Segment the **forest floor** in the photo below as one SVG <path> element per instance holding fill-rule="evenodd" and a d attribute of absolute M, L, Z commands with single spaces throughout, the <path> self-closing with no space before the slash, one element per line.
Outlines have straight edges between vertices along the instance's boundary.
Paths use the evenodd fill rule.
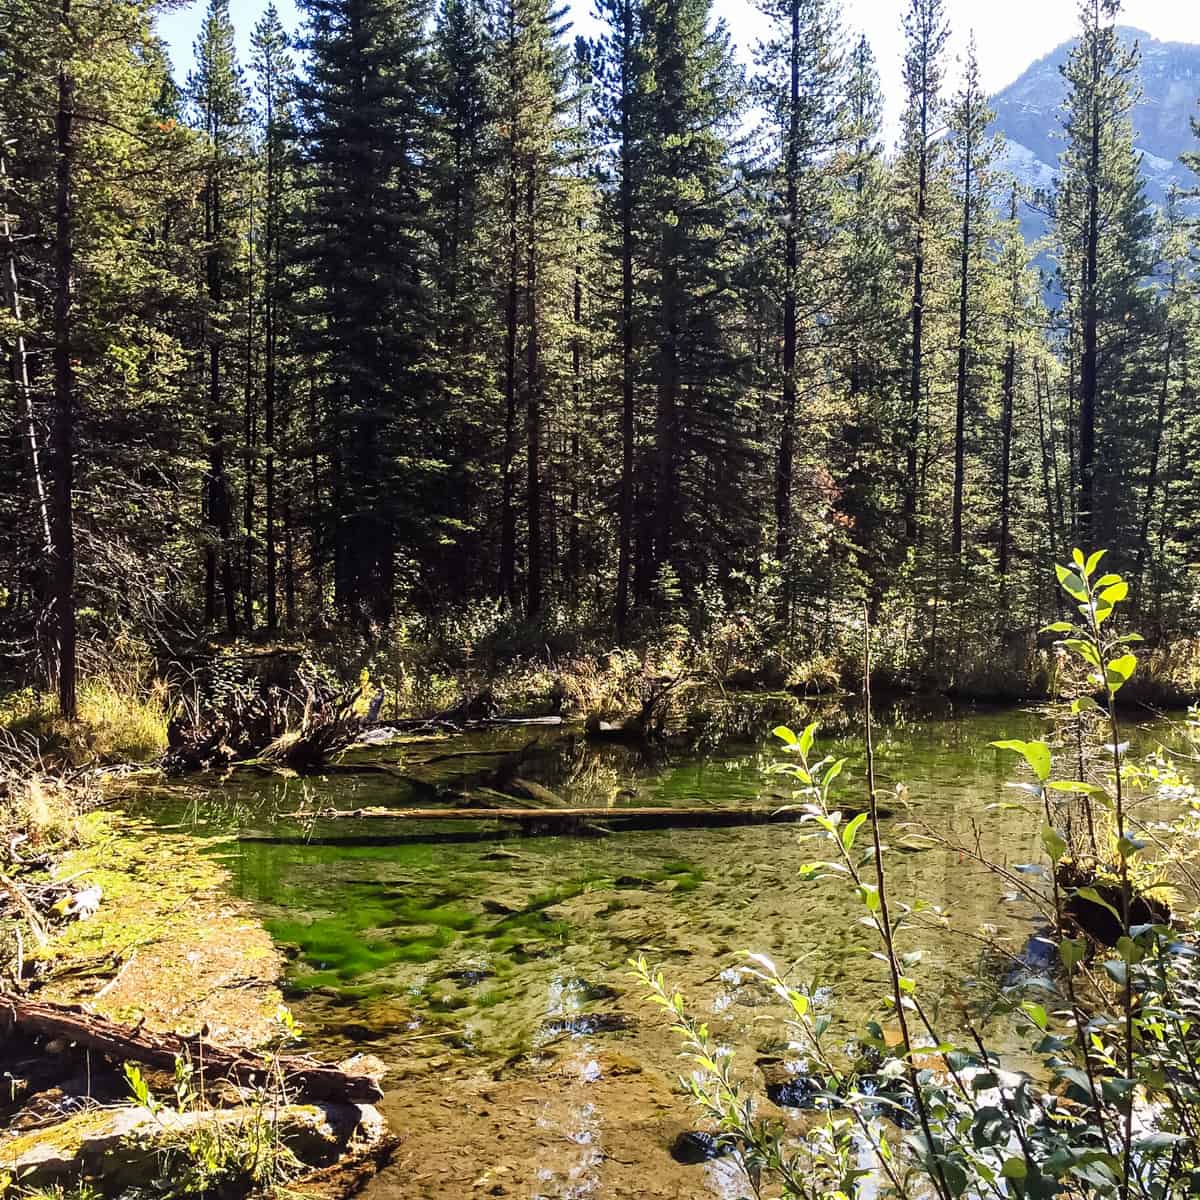
<path fill-rule="evenodd" d="M 25 856 L 32 869 L 18 871 L 8 863 L 3 879 L 7 893 L 63 897 L 39 915 L 14 904 L 0 916 L 0 938 L 7 953 L 16 944 L 16 963 L 8 962 L 16 996 L 31 976 L 38 984 L 30 995 L 40 1003 L 67 1006 L 151 1034 L 202 1034 L 207 1043 L 270 1055 L 279 1042 L 282 958 L 267 931 L 244 903 L 231 896 L 226 867 L 194 838 L 160 829 L 149 830 L 107 805 L 73 818 L 69 831 Z M 162 1125 L 156 1101 L 140 1109 L 120 1063 L 58 1039 L 32 1039 L 15 1030 L 0 1034 L 0 1062 L 9 1094 L 0 1098 L 0 1195 L 22 1195 L 20 1163 L 47 1150 L 91 1162 L 90 1138 L 107 1139 L 112 1115 L 151 1111 Z M 348 1137 L 342 1162 L 291 1180 L 290 1186 L 321 1196 L 349 1194 L 378 1154 L 380 1137 L 367 1147 Z M 180 1080 L 146 1068 L 151 1093 L 190 1119 L 218 1118 L 222 1105 L 239 1104 L 260 1121 L 268 1099 L 229 1089 L 213 1108 L 202 1085 L 185 1102 L 171 1097 Z M 272 1098 L 280 1129 L 300 1110 Z M 15 834 L 10 823 L 4 840 L 38 839 L 36 823 Z M 71 911 L 82 896 L 84 912 Z"/>

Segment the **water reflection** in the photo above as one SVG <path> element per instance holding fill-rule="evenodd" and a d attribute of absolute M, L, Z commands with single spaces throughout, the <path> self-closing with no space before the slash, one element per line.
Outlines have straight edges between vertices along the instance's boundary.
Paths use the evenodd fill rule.
<path fill-rule="evenodd" d="M 242 774 L 157 790 L 141 802 L 154 819 L 225 839 L 219 844 L 239 893 L 253 902 L 289 955 L 288 998 L 320 1051 L 336 1054 L 368 1049 L 392 1063 L 401 1080 L 388 1098 L 393 1120 L 436 1165 L 427 1177 L 386 1173 L 374 1186 L 376 1196 L 459 1197 L 486 1173 L 491 1194 L 553 1197 L 738 1195 L 731 1163 L 679 1166 L 665 1153 L 689 1111 L 670 1083 L 678 1071 L 677 1045 L 630 981 L 626 960 L 640 953 L 659 963 L 752 1073 L 756 1058 L 777 1052 L 782 1029 L 775 998 L 737 970 L 740 951 L 765 952 L 818 996 L 844 1031 L 879 1011 L 887 970 L 872 956 L 856 898 L 835 881 L 802 882 L 796 868 L 815 854 L 796 825 L 624 832 L 607 837 L 516 837 L 511 830 L 300 820 L 280 815 L 326 807 L 444 803 L 480 787 L 517 750 L 521 775 L 576 806 L 780 803 L 791 799 L 786 779 L 769 771 L 781 754 L 771 743 L 728 740 L 778 723 L 822 719 L 820 750 L 848 758 L 840 794 L 858 799 L 864 779 L 860 714 L 852 707 L 806 707 L 790 697 L 766 697 L 749 707 L 718 702 L 692 716 L 688 741 L 649 753 L 630 744 L 591 744 L 578 730 L 542 736 L 535 748 L 520 730 L 378 748 L 358 761 L 389 764 L 393 772 L 290 779 Z M 982 951 L 979 929 L 1019 957 L 1037 928 L 1033 907 L 965 855 L 913 836 L 927 826 L 1010 866 L 1040 858 L 1037 829 L 1023 814 L 995 806 L 1014 767 L 1011 757 L 987 746 L 994 738 L 1039 736 L 1045 726 L 1038 714 L 909 705 L 882 713 L 876 737 L 878 786 L 907 799 L 887 822 L 893 895 L 932 903 L 929 928 L 908 933 L 902 949 L 921 947 L 922 995 L 935 1023 L 957 1028 L 966 1005 L 978 1012 L 1013 962 Z"/>

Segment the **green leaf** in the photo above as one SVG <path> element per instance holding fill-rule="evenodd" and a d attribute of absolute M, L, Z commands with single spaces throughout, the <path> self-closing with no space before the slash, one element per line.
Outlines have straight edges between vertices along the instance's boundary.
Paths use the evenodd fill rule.
<path fill-rule="evenodd" d="M 1073 715 L 1077 715 L 1085 711 L 1101 711 L 1101 706 L 1090 696 L 1080 696 L 1073 700 L 1071 704 L 1071 711 Z"/>
<path fill-rule="evenodd" d="M 1085 584 L 1082 578 L 1066 567 L 1056 565 L 1056 571 L 1060 584 L 1067 593 L 1078 601 L 1086 603 L 1088 598 Z"/>
<path fill-rule="evenodd" d="M 1001 1176 L 1006 1179 L 1022 1181 L 1027 1177 L 1028 1171 L 1027 1165 L 1023 1158 L 1012 1156 L 1005 1160 L 1001 1169 Z"/>
<path fill-rule="evenodd" d="M 1088 558 L 1084 568 L 1084 575 L 1089 576 L 1093 573 L 1101 560 L 1108 551 L 1101 549 L 1092 553 Z"/>
<path fill-rule="evenodd" d="M 1042 842 L 1052 862 L 1057 864 L 1065 854 L 1067 847 L 1067 843 L 1060 833 L 1049 824 L 1045 824 L 1042 828 L 1041 833 Z"/>
<path fill-rule="evenodd" d="M 1109 911 L 1118 921 L 1122 920 L 1121 914 L 1114 906 L 1102 897 L 1094 887 L 1077 888 L 1076 895 L 1090 902 L 1101 906 Z"/>
<path fill-rule="evenodd" d="M 864 883 L 859 886 L 860 895 L 869 912 L 874 913 L 879 913 L 881 905 L 879 894 L 877 887 Z"/>
<path fill-rule="evenodd" d="M 1045 1008 L 1041 1005 L 1031 1001 L 1021 1003 L 1021 1007 L 1039 1029 L 1043 1032 L 1047 1029 L 1048 1023 L 1048 1015 Z"/>
<path fill-rule="evenodd" d="M 772 730 L 772 734 L 789 746 L 795 746 L 798 740 L 794 732 L 786 726 L 781 725 L 776 727 Z"/>
<path fill-rule="evenodd" d="M 1100 656 L 1098 651 L 1091 641 L 1083 639 L 1067 639 L 1062 643 L 1065 647 L 1073 652 L 1090 664 L 1098 668 L 1101 664 Z"/>
<path fill-rule="evenodd" d="M 1006 739 L 989 743 L 996 748 L 1010 750 L 1021 754 L 1036 776 L 1043 782 L 1049 778 L 1052 766 L 1051 750 L 1045 743 L 1038 741 L 1027 742 L 1017 739 Z"/>
<path fill-rule="evenodd" d="M 806 760 L 810 752 L 814 741 L 817 728 L 817 723 L 813 722 L 806 727 L 801 734 L 798 740 L 799 752 Z"/>
<path fill-rule="evenodd" d="M 1088 782 L 1076 781 L 1056 780 L 1047 785 L 1048 789 L 1061 792 L 1086 794 L 1090 796 L 1107 798 L 1107 792 L 1102 786 Z"/>
<path fill-rule="evenodd" d="M 1125 581 L 1121 580 L 1103 589 L 1099 596 L 1100 600 L 1109 605 L 1125 600 L 1128 595 L 1129 589 L 1128 585 Z"/>
<path fill-rule="evenodd" d="M 1075 631 L 1076 627 L 1069 622 L 1065 621 L 1057 621 L 1043 627 L 1040 632 L 1069 633 Z"/>
<path fill-rule="evenodd" d="M 867 813 L 860 813 L 849 822 L 842 833 L 842 845 L 848 853 L 852 849 L 856 835 L 859 829 L 867 819 Z"/>
<path fill-rule="evenodd" d="M 1106 681 L 1113 692 L 1117 691 L 1134 674 L 1137 664 L 1137 657 L 1131 653 L 1127 653 L 1108 662 L 1105 668 Z"/>
<path fill-rule="evenodd" d="M 1074 565 L 1081 569 L 1085 568 L 1085 557 L 1080 549 L 1076 547 L 1072 551 L 1072 560 Z"/>
<path fill-rule="evenodd" d="M 1082 962 L 1085 955 L 1086 947 L 1082 938 L 1066 938 L 1061 941 L 1058 948 L 1060 959 L 1068 971 Z"/>

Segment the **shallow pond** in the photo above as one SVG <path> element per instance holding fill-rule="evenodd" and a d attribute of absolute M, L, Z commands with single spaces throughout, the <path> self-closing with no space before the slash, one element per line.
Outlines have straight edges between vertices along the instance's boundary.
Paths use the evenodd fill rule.
<path fill-rule="evenodd" d="M 680 1068 L 675 1041 L 629 975 L 628 960 L 639 953 L 660 966 L 753 1076 L 756 1060 L 777 1062 L 786 1034 L 773 998 L 737 972 L 746 949 L 765 953 L 816 994 L 845 1028 L 878 1014 L 886 978 L 849 887 L 835 879 L 804 883 L 796 868 L 823 852 L 797 824 L 631 831 L 602 836 L 519 836 L 490 822 L 432 823 L 314 819 L 293 815 L 304 809 L 449 804 L 448 791 L 484 792 L 522 746 L 519 776 L 578 806 L 774 804 L 791 798 L 787 780 L 770 770 L 784 755 L 771 741 L 649 755 L 630 746 L 589 744 L 578 730 L 512 729 L 494 733 L 399 741 L 355 756 L 358 764 L 391 764 L 394 772 L 283 779 L 240 773 L 227 780 L 198 777 L 147 794 L 139 807 L 155 821 L 225 838 L 219 845 L 239 894 L 253 903 L 289 957 L 288 999 L 314 1050 L 333 1055 L 370 1051 L 390 1064 L 386 1110 L 404 1140 L 396 1162 L 370 1186 L 377 1197 L 500 1195 L 531 1197 L 738 1195 L 727 1165 L 678 1165 L 667 1150 L 694 1117 L 672 1082 Z M 1032 909 L 965 854 L 923 840 L 925 826 L 1009 866 L 1039 859 L 1037 825 L 1009 805 L 1015 758 L 987 745 L 996 738 L 1044 736 L 1048 725 L 1038 713 L 903 705 L 879 712 L 876 739 L 879 792 L 887 797 L 892 895 L 940 907 L 907 942 L 925 952 L 918 971 L 924 1001 L 939 1024 L 958 1026 L 965 1003 L 984 1021 L 987 1001 L 1013 964 L 983 949 L 982 926 L 1019 956 L 1036 927 Z M 821 720 L 819 750 L 848 759 L 837 789 L 851 804 L 861 804 L 864 771 L 861 720 L 853 709 L 795 707 L 791 721 Z M 1002 1046 L 1010 1039 L 1001 1020 L 990 1031 Z"/>

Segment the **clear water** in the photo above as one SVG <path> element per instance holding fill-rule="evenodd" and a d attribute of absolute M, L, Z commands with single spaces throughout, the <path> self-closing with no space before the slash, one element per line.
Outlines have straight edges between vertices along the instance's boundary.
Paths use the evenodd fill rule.
<path fill-rule="evenodd" d="M 755 1058 L 778 1051 L 784 1032 L 772 999 L 737 973 L 743 950 L 767 953 L 796 980 L 815 985 L 840 1026 L 878 1015 L 886 980 L 856 897 L 837 879 L 804 883 L 796 867 L 824 853 L 800 825 L 620 832 L 606 837 L 522 837 L 493 825 L 295 819 L 297 809 L 441 804 L 436 787 L 478 793 L 506 755 L 540 734 L 539 746 L 518 772 L 573 805 L 777 803 L 790 799 L 786 779 L 769 770 L 783 755 L 771 741 L 648 755 L 626 746 L 590 746 L 578 731 L 515 730 L 407 743 L 359 753 L 358 761 L 392 764 L 397 774 L 344 774 L 288 780 L 241 773 L 228 780 L 197 778 L 146 795 L 141 807 L 155 820 L 226 838 L 219 846 L 238 894 L 250 900 L 288 955 L 286 993 L 315 1050 L 336 1056 L 369 1050 L 395 1068 L 389 1115 L 430 1171 L 385 1172 L 373 1186 L 378 1196 L 452 1196 L 478 1194 L 545 1196 L 650 1195 L 637 1171 L 662 1172 L 663 1195 L 737 1194 L 724 1166 L 677 1167 L 664 1147 L 692 1118 L 669 1084 L 679 1069 L 676 1043 L 629 976 L 628 960 L 639 953 L 659 965 L 753 1073 Z M 887 822 L 892 896 L 927 901 L 942 911 L 906 938 L 925 953 L 918 971 L 924 1001 L 940 1025 L 958 1027 L 965 1005 L 986 1022 L 986 1000 L 1012 965 L 983 950 L 982 928 L 1019 954 L 1038 926 L 1032 909 L 963 853 L 943 846 L 917 849 L 925 826 L 1009 866 L 1039 859 L 1037 824 L 1009 806 L 1015 757 L 988 747 L 993 738 L 1044 736 L 1047 724 L 1038 713 L 904 705 L 879 713 L 876 737 L 879 794 L 908 789 Z M 861 717 L 852 709 L 793 707 L 791 721 L 821 720 L 820 751 L 848 758 L 838 789 L 850 804 L 863 802 Z M 993 1022 L 992 1036 L 1005 1043 L 1005 1027 Z"/>

